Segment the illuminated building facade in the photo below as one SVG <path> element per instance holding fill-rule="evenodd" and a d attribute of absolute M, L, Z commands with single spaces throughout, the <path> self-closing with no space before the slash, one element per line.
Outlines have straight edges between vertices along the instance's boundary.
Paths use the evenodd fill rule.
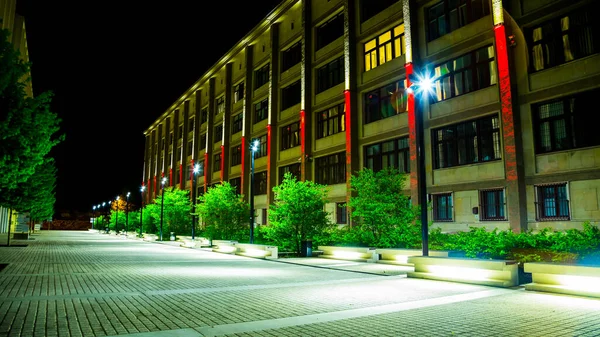
<path fill-rule="evenodd" d="M 435 0 L 431 1 L 353 0 L 285 0 L 271 12 L 266 19 L 245 36 L 145 131 L 143 182 L 148 188 L 145 202 L 151 202 L 160 191 L 161 176 L 167 176 L 170 186 L 191 189 L 193 164 L 200 164 L 202 172 L 197 181 L 199 194 L 214 184 L 227 180 L 247 197 L 250 184 L 250 141 L 260 139 L 260 147 L 255 154 L 254 200 L 258 223 L 266 223 L 267 210 L 273 199 L 272 189 L 288 171 L 300 178 L 330 185 L 330 203 L 326 206 L 336 224 L 347 224 L 349 217 L 343 205 L 350 197 L 349 176 L 364 167 L 379 170 L 392 164 L 407 174 L 406 194 L 419 201 L 416 128 L 423 126 L 427 199 L 432 205 L 428 218 L 445 231 L 468 230 L 469 226 L 517 230 L 580 228 L 583 222 L 600 220 L 600 133 L 593 131 L 592 97 L 600 91 L 600 25 L 592 19 L 592 1 L 537 0 Z M 433 90 L 431 94 L 406 89 L 427 73 L 433 76 Z"/>

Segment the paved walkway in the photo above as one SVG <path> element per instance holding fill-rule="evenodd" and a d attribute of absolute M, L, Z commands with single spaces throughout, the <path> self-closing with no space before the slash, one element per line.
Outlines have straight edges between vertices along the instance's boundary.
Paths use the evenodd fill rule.
<path fill-rule="evenodd" d="M 35 234 L 30 241 L 11 241 L 27 247 L 0 247 L 0 266 L 8 264 L 0 273 L 0 336 L 105 336 L 128 335 L 138 337 L 259 336 L 600 336 L 600 300 L 525 291 L 522 287 L 507 289 L 407 278 L 400 269 L 363 264 L 321 259 L 282 259 L 276 262 L 120 238 L 88 232 L 51 231 Z"/>

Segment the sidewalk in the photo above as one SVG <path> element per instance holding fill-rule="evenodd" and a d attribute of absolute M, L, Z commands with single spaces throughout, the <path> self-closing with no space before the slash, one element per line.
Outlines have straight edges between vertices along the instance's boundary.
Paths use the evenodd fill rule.
<path fill-rule="evenodd" d="M 379 267 L 389 268 L 394 266 L 310 258 L 293 258 L 269 261 L 176 246 L 171 243 L 159 244 L 85 232 L 45 231 L 26 242 L 27 247 L 0 247 L 0 264 L 8 265 L 0 272 L 0 336 L 133 336 L 137 337 L 266 336 L 600 336 L 600 300 L 525 291 L 522 287 L 508 289 L 407 278 L 397 269 L 396 275 L 386 276 L 393 271 L 370 270 Z"/>

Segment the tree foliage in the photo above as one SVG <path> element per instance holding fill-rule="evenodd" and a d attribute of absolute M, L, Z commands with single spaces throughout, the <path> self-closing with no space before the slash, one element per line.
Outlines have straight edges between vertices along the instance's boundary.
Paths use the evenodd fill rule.
<path fill-rule="evenodd" d="M 406 176 L 397 169 L 389 167 L 377 172 L 367 168 L 363 169 L 351 177 L 351 189 L 354 193 L 351 198 L 349 205 L 351 209 L 353 220 L 359 225 L 353 230 L 360 235 L 360 242 L 379 247 L 413 247 L 420 244 L 420 224 L 415 222 L 418 212 L 418 208 L 412 206 L 408 197 L 403 194 L 403 188 L 406 182 Z"/>
<path fill-rule="evenodd" d="M 204 225 L 203 231 L 204 235 L 212 239 L 238 240 L 239 241 L 249 239 L 249 225 L 250 209 L 248 204 L 243 199 L 241 195 L 237 194 L 235 188 L 227 182 L 223 182 L 222 184 L 218 184 L 211 188 L 203 195 L 198 198 L 197 213 L 201 218 Z"/>
<path fill-rule="evenodd" d="M 35 97 L 29 97 L 26 92 L 27 85 L 30 81 L 28 75 L 30 71 L 30 64 L 23 62 L 19 53 L 8 40 L 9 34 L 8 30 L 0 29 L 0 167 L 2 171 L 0 178 L 0 202 L 3 206 L 7 206 L 18 210 L 34 212 L 33 216 L 44 218 L 50 213 L 49 208 L 53 208 L 54 200 L 53 191 L 55 180 L 46 175 L 55 175 L 56 171 L 50 167 L 48 155 L 51 149 L 63 139 L 64 135 L 57 135 L 60 121 L 56 114 L 50 111 L 50 104 L 52 96 L 50 92 L 43 93 Z M 40 188 L 44 191 L 30 190 Z"/>
<path fill-rule="evenodd" d="M 180 189 L 175 187 L 165 187 L 164 194 L 164 205 L 162 205 L 162 193 L 157 196 L 153 204 L 147 205 L 144 209 L 143 217 L 144 225 L 144 232 L 151 233 L 153 229 L 156 234 L 160 229 L 161 204 L 163 208 L 163 226 L 162 230 L 163 234 L 163 239 L 168 236 L 169 231 L 181 235 L 189 235 L 191 232 L 191 202 L 189 196 L 189 191 Z M 151 217 L 156 227 L 156 229 L 146 225 L 147 217 Z"/>
<path fill-rule="evenodd" d="M 324 207 L 327 202 L 327 187 L 311 181 L 299 181 L 289 172 L 284 175 L 283 183 L 273 188 L 275 194 L 274 203 L 270 208 L 268 213 L 270 225 L 265 228 L 267 238 L 283 246 L 289 246 L 299 254 L 301 251 L 301 242 L 312 238 L 320 233 L 329 229 L 331 225 Z"/>

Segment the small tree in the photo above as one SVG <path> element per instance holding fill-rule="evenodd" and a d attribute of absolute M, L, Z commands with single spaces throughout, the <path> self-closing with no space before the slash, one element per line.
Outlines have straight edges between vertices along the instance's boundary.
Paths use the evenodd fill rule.
<path fill-rule="evenodd" d="M 389 167 L 378 172 L 366 168 L 351 177 L 351 190 L 356 193 L 351 197 L 349 205 L 352 211 L 353 219 L 358 223 L 361 233 L 360 237 L 364 243 L 378 247 L 412 247 L 420 244 L 421 240 L 419 232 L 420 226 L 414 222 L 419 209 L 412 206 L 408 197 L 403 194 L 403 187 L 406 182 L 406 176 L 397 169 Z"/>
<path fill-rule="evenodd" d="M 171 232 L 182 235 L 187 235 L 191 234 L 191 219 L 190 215 L 191 209 L 191 202 L 189 196 L 189 191 L 173 187 L 171 188 L 165 187 L 164 196 L 164 205 L 162 205 L 162 193 L 158 195 L 153 204 L 147 205 L 144 210 L 144 218 L 149 216 L 153 218 L 153 223 L 156 224 L 156 231 L 160 229 L 161 205 L 163 208 L 163 238 L 168 237 L 168 233 Z M 146 219 L 144 219 L 144 228 L 145 232 L 151 232 L 146 226 Z M 119 223 L 121 221 L 119 217 Z"/>
<path fill-rule="evenodd" d="M 311 181 L 299 181 L 289 172 L 284 175 L 283 183 L 273 188 L 275 195 L 274 203 L 270 208 L 268 213 L 270 226 L 265 229 L 267 238 L 283 246 L 291 246 L 299 255 L 301 252 L 301 242 L 312 238 L 316 235 L 328 229 L 331 225 L 324 207 L 327 202 L 327 187 Z"/>
<path fill-rule="evenodd" d="M 204 229 L 205 235 L 212 239 L 218 239 L 237 240 L 249 238 L 249 220 L 250 212 L 249 205 L 243 199 L 241 195 L 237 194 L 235 188 L 226 181 L 211 188 L 203 195 L 198 198 L 197 213 L 202 219 L 204 223 Z"/>

